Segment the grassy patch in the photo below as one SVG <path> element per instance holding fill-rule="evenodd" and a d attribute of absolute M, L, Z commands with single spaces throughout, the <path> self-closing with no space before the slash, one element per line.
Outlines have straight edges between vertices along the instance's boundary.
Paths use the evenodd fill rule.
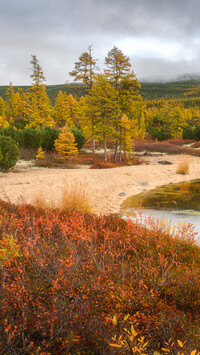
<path fill-rule="evenodd" d="M 57 198 L 51 199 L 51 193 L 49 193 L 46 196 L 42 190 L 37 193 L 34 197 L 32 203 L 36 208 L 51 209 L 59 209 L 65 211 L 80 211 L 86 213 L 91 213 L 92 209 L 91 197 L 89 193 L 89 188 L 86 182 L 75 180 L 70 182 L 67 180 L 63 180 L 63 185 L 57 195 Z"/>
<path fill-rule="evenodd" d="M 178 164 L 178 166 L 176 172 L 178 174 L 186 175 L 189 174 L 189 162 L 185 161 L 181 162 Z"/>

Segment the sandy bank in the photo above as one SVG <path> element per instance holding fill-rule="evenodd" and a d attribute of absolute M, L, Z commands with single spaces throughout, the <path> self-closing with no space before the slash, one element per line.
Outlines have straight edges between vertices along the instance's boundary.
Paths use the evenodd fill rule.
<path fill-rule="evenodd" d="M 148 161 L 148 165 L 133 166 L 110 169 L 106 169 L 94 170 L 85 168 L 77 169 L 49 169 L 43 168 L 37 169 L 22 163 L 18 163 L 18 172 L 0 173 L 1 193 L 0 198 L 15 203 L 25 202 L 30 203 L 34 200 L 35 196 L 42 196 L 46 199 L 56 201 L 59 197 L 65 183 L 75 182 L 75 184 L 84 183 L 93 207 L 93 211 L 98 214 L 118 213 L 122 202 L 129 196 L 136 194 L 144 190 L 148 190 L 160 185 L 198 178 L 200 178 L 200 157 L 196 157 L 184 155 L 166 155 L 162 156 L 145 157 L 144 160 Z M 189 161 L 189 175 L 182 175 L 176 174 L 177 167 L 180 161 Z M 162 160 L 166 160 L 173 163 L 172 165 L 162 165 L 157 162 Z M 126 194 L 125 196 L 119 196 L 122 192 Z M 142 186 L 141 182 L 146 182 L 145 186 Z"/>

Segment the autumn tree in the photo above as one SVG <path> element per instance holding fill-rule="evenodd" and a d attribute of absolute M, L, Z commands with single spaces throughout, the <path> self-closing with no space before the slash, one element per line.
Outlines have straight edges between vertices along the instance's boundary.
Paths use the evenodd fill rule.
<path fill-rule="evenodd" d="M 93 117 L 96 133 L 99 138 L 103 140 L 104 144 L 104 151 L 105 163 L 107 163 L 107 137 L 112 136 L 113 134 L 113 120 L 116 115 L 117 106 L 116 93 L 115 89 L 112 87 L 104 74 L 100 74 L 96 76 L 94 84 L 92 88 L 89 93 L 88 99 L 87 100 L 88 104 L 89 116 Z"/>
<path fill-rule="evenodd" d="M 29 123 L 29 127 L 42 128 L 46 126 L 50 126 L 51 127 L 55 126 L 55 122 L 51 114 L 51 107 L 50 100 L 46 92 L 46 90 L 45 86 L 41 85 L 42 86 L 33 86 L 29 91 L 29 100 L 30 110 Z"/>
<path fill-rule="evenodd" d="M 75 158 L 78 154 L 78 150 L 75 143 L 75 138 L 72 132 L 71 132 L 66 124 L 63 128 L 57 140 L 55 140 L 55 142 L 54 147 L 55 145 L 55 150 L 58 154 L 58 157 L 62 160 Z"/>
<path fill-rule="evenodd" d="M 32 74 L 30 76 L 32 79 L 32 85 L 35 86 L 39 86 L 43 84 L 46 79 L 44 75 L 42 67 L 41 67 L 37 58 L 35 54 L 32 54 L 31 56 L 32 58 L 30 62 L 30 63 L 32 66 Z"/>
<path fill-rule="evenodd" d="M 51 107 L 50 100 L 46 92 L 46 86 L 42 83 L 46 80 L 44 76 L 43 71 L 37 59 L 36 55 L 31 55 L 32 59 L 30 63 L 32 64 L 32 73 L 30 76 L 32 79 L 32 86 L 29 91 L 29 103 L 31 110 L 29 120 L 29 126 L 34 127 L 41 128 L 45 126 L 54 126 L 55 123 L 51 115 Z"/>
<path fill-rule="evenodd" d="M 4 117 L 5 115 L 6 106 L 5 102 L 1 96 L 0 99 L 0 116 Z"/>
<path fill-rule="evenodd" d="M 66 124 L 67 122 L 69 125 L 69 116 L 68 105 L 68 101 L 67 94 L 62 92 L 61 89 L 58 93 L 53 110 L 53 114 L 55 122 L 60 126 L 62 126 Z"/>
<path fill-rule="evenodd" d="M 118 145 L 119 147 L 119 161 L 121 161 L 121 155 L 122 141 L 121 137 L 122 133 L 121 128 L 121 120 L 124 114 L 131 116 L 133 112 L 133 108 L 135 101 L 142 98 L 139 95 L 139 91 L 140 85 L 134 73 L 131 69 L 131 65 L 129 57 L 125 56 L 121 50 L 114 46 L 113 49 L 109 51 L 105 59 L 105 64 L 106 66 L 105 73 L 110 83 L 114 86 L 117 93 L 117 101 L 118 107 L 115 119 L 115 149 L 114 160 L 116 163 L 117 157 Z"/>
<path fill-rule="evenodd" d="M 131 119 L 125 114 L 124 113 L 120 121 L 120 129 L 121 133 L 120 138 L 120 147 L 123 148 L 124 153 L 128 152 L 129 154 L 129 159 L 132 152 L 134 147 L 133 140 L 137 135 L 138 133 L 138 123 L 136 119 Z"/>
<path fill-rule="evenodd" d="M 73 71 L 69 73 L 74 79 L 76 81 L 81 81 L 91 89 L 93 84 L 94 78 L 94 76 L 96 72 L 96 66 L 97 60 L 93 58 L 91 53 L 92 47 L 93 46 L 89 46 L 88 51 L 81 54 L 80 58 L 79 56 L 79 61 L 75 62 L 75 67 Z"/>
<path fill-rule="evenodd" d="M 6 104 L 6 116 L 9 117 L 14 117 L 16 113 L 16 107 L 15 94 L 14 89 L 12 83 L 10 83 L 8 88 L 6 92 L 7 99 Z"/>
<path fill-rule="evenodd" d="M 125 56 L 121 50 L 114 46 L 112 50 L 110 50 L 105 58 L 105 64 L 106 66 L 105 73 L 109 80 L 115 87 L 116 89 L 118 88 L 122 78 L 126 76 L 131 70 L 131 66 L 129 57 Z"/>

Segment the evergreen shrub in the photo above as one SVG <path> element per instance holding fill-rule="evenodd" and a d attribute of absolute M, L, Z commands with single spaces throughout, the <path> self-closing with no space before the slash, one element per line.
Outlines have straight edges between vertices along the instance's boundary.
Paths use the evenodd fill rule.
<path fill-rule="evenodd" d="M 50 151 L 54 150 L 54 145 L 56 138 L 57 140 L 60 133 L 60 130 L 53 127 L 50 127 L 48 126 L 41 130 L 42 138 L 42 145 L 41 143 L 42 148 L 48 151 Z"/>
<path fill-rule="evenodd" d="M 0 158 L 1 158 L 0 163 L 0 169 L 3 170 L 8 170 L 13 167 L 16 163 L 18 159 L 19 155 L 19 150 L 18 145 L 11 137 L 1 136 L 0 137 L 0 149 L 1 153 Z"/>
<path fill-rule="evenodd" d="M 85 136 L 84 136 L 82 131 L 77 129 L 72 129 L 72 132 L 75 138 L 76 147 L 77 147 L 79 151 L 84 145 L 86 141 L 86 140 Z"/>

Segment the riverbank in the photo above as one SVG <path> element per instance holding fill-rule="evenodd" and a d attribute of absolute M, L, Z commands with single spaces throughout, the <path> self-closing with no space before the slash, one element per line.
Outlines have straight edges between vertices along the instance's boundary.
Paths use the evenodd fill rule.
<path fill-rule="evenodd" d="M 91 202 L 93 212 L 99 215 L 113 213 L 119 213 L 121 203 L 128 197 L 143 191 L 149 190 L 161 185 L 200 178 L 200 157 L 184 155 L 168 155 L 157 155 L 141 157 L 146 163 L 141 165 L 124 167 L 109 169 L 90 169 L 83 167 L 76 169 L 55 169 L 39 168 L 23 163 L 19 163 L 13 172 L 3 173 L 0 176 L 1 190 L 0 198 L 15 203 L 33 203 L 37 197 L 56 202 L 65 187 L 73 184 L 77 185 L 82 184 L 86 190 L 88 197 Z M 189 174 L 184 176 L 176 173 L 179 162 L 189 162 Z M 169 165 L 159 164 L 163 161 L 166 161 L 173 164 Z"/>

